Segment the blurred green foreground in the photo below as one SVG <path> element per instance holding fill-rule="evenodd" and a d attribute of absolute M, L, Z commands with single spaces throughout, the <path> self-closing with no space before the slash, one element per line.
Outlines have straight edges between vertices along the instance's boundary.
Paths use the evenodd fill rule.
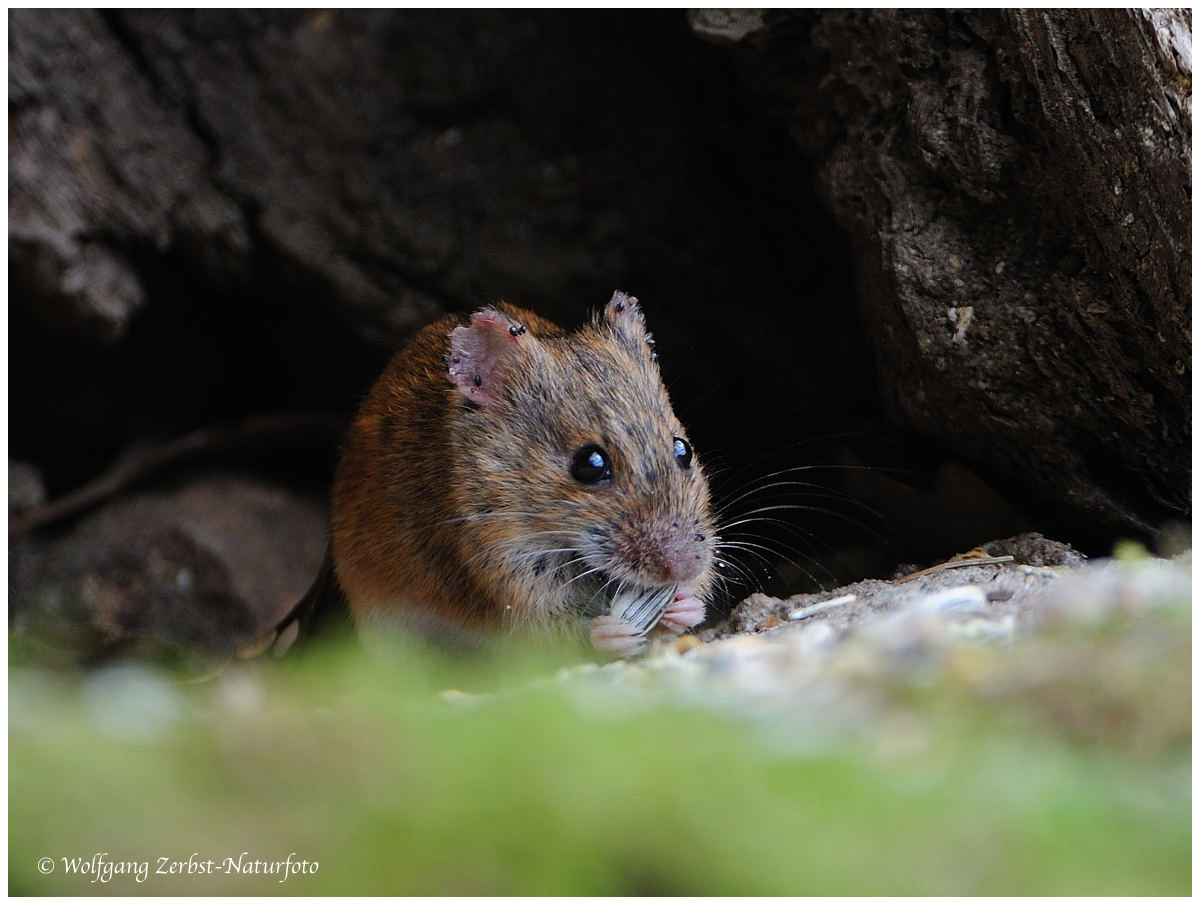
<path fill-rule="evenodd" d="M 881 687 L 889 718 L 832 736 L 745 708 L 647 692 L 602 680 L 608 669 L 583 669 L 556 678 L 556 665 L 519 655 L 472 664 L 404 650 L 387 666 L 346 644 L 298 662 L 239 662 L 212 681 L 195 684 L 132 663 L 82 674 L 37 669 L 14 650 L 10 679 L 10 894 L 612 894 L 962 894 L 1187 895 L 1190 891 L 1190 605 L 1181 600 L 1149 626 L 1096 625 L 1087 637 L 1031 650 L 1044 659 L 1065 651 L 1080 665 L 1028 690 L 1006 693 L 1004 681 L 981 685 L 977 676 L 1029 671 L 1013 648 L 972 652 L 938 674 Z M 315 874 L 227 874 L 224 859 L 272 862 L 317 862 Z M 105 874 L 116 862 L 148 865 L 142 883 L 127 873 Z M 217 864 L 209 873 L 189 872 L 189 860 Z"/>

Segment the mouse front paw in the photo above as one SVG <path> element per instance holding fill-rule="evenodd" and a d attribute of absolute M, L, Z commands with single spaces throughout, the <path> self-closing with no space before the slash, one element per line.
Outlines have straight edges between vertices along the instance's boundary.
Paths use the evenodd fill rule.
<path fill-rule="evenodd" d="M 590 635 L 594 647 L 604 652 L 622 657 L 630 656 L 640 652 L 646 641 L 637 627 L 626 620 L 609 615 L 603 615 L 591 620 Z"/>
<path fill-rule="evenodd" d="M 677 635 L 703 622 L 705 615 L 705 604 L 695 596 L 691 589 L 680 589 L 666 608 L 658 624 L 657 628 L 670 634 Z"/>

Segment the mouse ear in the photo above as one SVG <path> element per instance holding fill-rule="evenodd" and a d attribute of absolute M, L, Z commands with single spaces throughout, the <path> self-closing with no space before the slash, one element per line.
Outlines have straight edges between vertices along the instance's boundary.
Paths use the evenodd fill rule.
<path fill-rule="evenodd" d="M 611 327 L 617 338 L 636 355 L 648 349 L 652 358 L 657 359 L 654 349 L 655 342 L 651 334 L 647 331 L 643 314 L 638 299 L 617 289 L 603 310 L 602 319 Z"/>
<path fill-rule="evenodd" d="M 450 334 L 450 351 L 447 357 L 447 376 L 467 399 L 485 407 L 497 405 L 503 397 L 504 382 L 513 364 L 530 353 L 537 341 L 528 331 L 526 327 L 495 308 L 483 308 L 473 314 L 468 325 L 456 327 Z"/>

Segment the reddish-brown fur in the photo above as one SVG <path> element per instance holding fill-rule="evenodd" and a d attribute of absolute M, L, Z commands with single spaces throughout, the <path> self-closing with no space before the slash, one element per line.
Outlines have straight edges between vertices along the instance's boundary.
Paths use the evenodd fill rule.
<path fill-rule="evenodd" d="M 393 358 L 364 401 L 350 429 L 335 476 L 331 551 L 337 578 L 359 626 L 380 621 L 450 638 L 529 626 L 578 625 L 584 617 L 600 615 L 616 587 L 652 587 L 679 580 L 702 597 L 710 586 L 715 539 L 706 481 L 698 460 L 684 470 L 673 456 L 673 437 L 687 438 L 663 387 L 636 301 L 618 294 L 601 315 L 570 334 L 535 314 L 502 303 L 469 319 L 448 316 L 426 327 Z M 493 326 L 514 329 L 511 347 L 497 331 L 480 368 L 487 382 L 470 373 L 447 372 L 449 359 L 471 332 Z M 589 442 L 602 446 L 612 458 L 613 479 L 603 487 L 585 486 L 571 476 L 571 456 Z M 605 569 L 594 578 L 571 580 L 590 567 Z M 600 579 L 613 579 L 599 594 Z"/>

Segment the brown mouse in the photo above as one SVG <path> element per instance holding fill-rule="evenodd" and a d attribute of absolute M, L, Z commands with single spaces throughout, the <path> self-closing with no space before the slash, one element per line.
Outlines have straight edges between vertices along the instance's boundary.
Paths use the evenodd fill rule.
<path fill-rule="evenodd" d="M 618 291 L 599 314 L 570 333 L 528 311 L 503 303 L 478 310 L 468 319 L 450 315 L 424 328 L 391 361 L 361 405 L 346 438 L 334 481 L 329 568 L 360 634 L 398 630 L 451 641 L 475 640 L 516 631 L 569 631 L 586 626 L 596 648 L 621 656 L 636 653 L 651 631 L 677 634 L 702 622 L 714 578 L 715 528 L 706 476 L 669 401 L 638 300 Z M 312 592 L 278 627 L 289 642 L 313 608 Z M 313 588 L 329 590 L 332 576 L 324 575 Z"/>

